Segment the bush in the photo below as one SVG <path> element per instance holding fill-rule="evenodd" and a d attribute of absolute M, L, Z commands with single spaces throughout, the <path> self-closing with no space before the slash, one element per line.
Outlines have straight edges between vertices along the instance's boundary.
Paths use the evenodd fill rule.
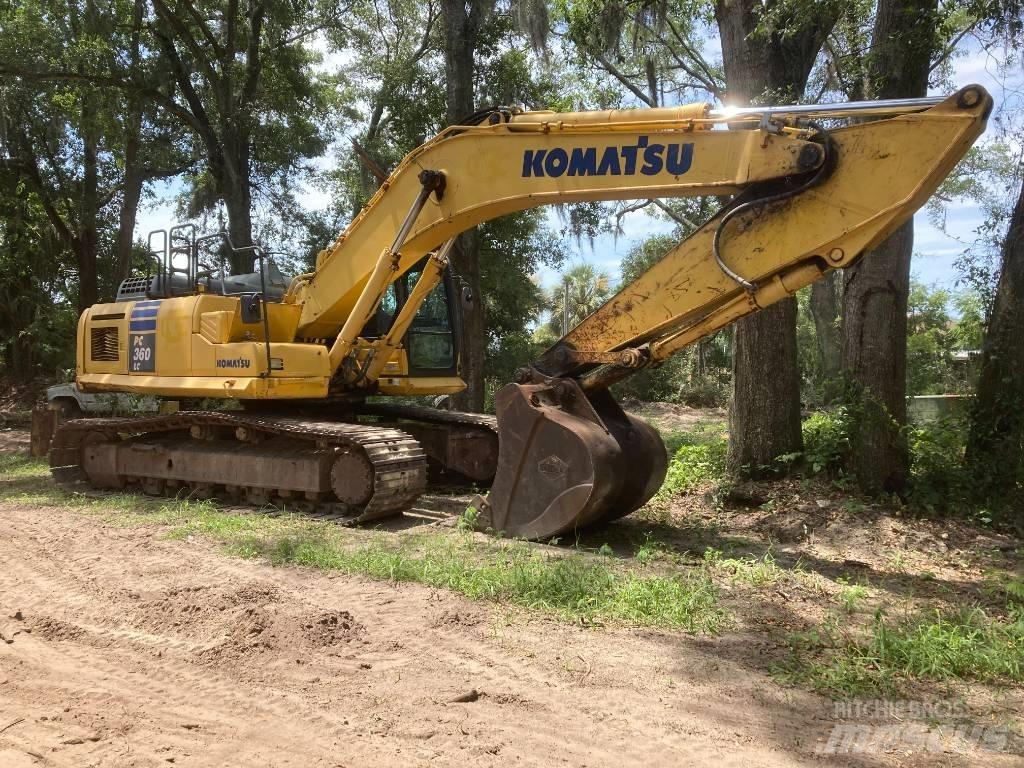
<path fill-rule="evenodd" d="M 908 428 L 908 446 L 911 464 L 911 482 L 910 501 L 931 511 L 941 510 L 947 512 L 963 511 L 970 506 L 971 486 L 970 478 L 962 463 L 969 426 L 960 418 L 952 417 Z"/>
<path fill-rule="evenodd" d="M 706 378 L 680 388 L 676 396 L 677 401 L 689 407 L 697 408 L 727 407 L 731 388 L 729 382 L 712 378 Z"/>
<path fill-rule="evenodd" d="M 727 442 L 720 437 L 709 442 L 695 442 L 696 438 L 691 438 L 688 442 L 685 433 L 674 433 L 667 438 L 666 443 L 681 441 L 675 449 L 671 456 L 665 480 L 654 500 L 663 500 L 694 491 L 703 483 L 724 479 Z"/>
<path fill-rule="evenodd" d="M 850 450 L 849 431 L 849 413 L 845 407 L 839 407 L 829 411 L 818 411 L 813 413 L 803 422 L 802 429 L 804 446 L 803 459 L 809 471 L 813 474 L 818 474 L 823 472 L 838 473 Z"/>

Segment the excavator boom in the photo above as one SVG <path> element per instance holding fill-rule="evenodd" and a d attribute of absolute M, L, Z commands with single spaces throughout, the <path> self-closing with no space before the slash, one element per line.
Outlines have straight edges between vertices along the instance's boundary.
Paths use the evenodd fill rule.
<path fill-rule="evenodd" d="M 651 366 L 734 321 L 789 296 L 836 269 L 849 266 L 920 209 L 984 129 L 992 101 L 980 87 L 971 86 L 925 111 L 815 131 L 825 159 L 802 178 L 753 186 L 577 326 L 496 395 L 500 450 L 497 476 L 487 499 L 480 499 L 479 525 L 510 535 L 534 539 L 562 535 L 578 527 L 618 518 L 642 506 L 659 489 L 668 466 L 664 446 L 653 428 L 620 410 L 606 387 L 643 367 Z"/>

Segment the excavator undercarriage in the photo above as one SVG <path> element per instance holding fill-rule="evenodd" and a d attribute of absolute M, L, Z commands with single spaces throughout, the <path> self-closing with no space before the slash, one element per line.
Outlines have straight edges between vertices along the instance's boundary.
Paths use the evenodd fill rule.
<path fill-rule="evenodd" d="M 86 391 L 238 400 L 242 411 L 181 411 L 163 416 L 65 421 L 55 436 L 51 453 L 52 474 L 63 483 L 279 505 L 358 524 L 401 513 L 436 479 L 491 487 L 475 504 L 481 529 L 540 540 L 616 519 L 641 507 L 660 489 L 669 460 L 657 430 L 620 409 L 608 387 L 643 368 L 653 367 L 700 339 L 860 259 L 922 206 L 983 130 L 993 102 L 983 88 L 971 85 L 947 98 L 712 111 L 708 105 L 562 114 L 498 109 L 482 112 L 410 153 L 351 224 L 317 259 L 316 269 L 285 282 L 258 246 L 235 248 L 223 233 L 202 239 L 185 227 L 164 235 L 155 274 L 126 281 L 118 301 L 89 308 L 79 322 L 77 382 Z M 465 387 L 458 375 L 458 301 L 447 259 L 457 234 L 483 221 L 545 203 L 698 195 L 734 195 L 722 210 L 532 362 L 495 396 L 496 418 L 385 401 L 386 396 L 449 395 Z M 256 274 L 230 277 L 200 263 L 202 247 L 214 242 L 230 254 L 253 253 L 261 266 Z"/>

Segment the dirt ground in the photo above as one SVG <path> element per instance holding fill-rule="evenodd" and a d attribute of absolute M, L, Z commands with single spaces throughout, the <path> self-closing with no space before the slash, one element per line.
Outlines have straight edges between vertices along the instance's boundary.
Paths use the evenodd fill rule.
<path fill-rule="evenodd" d="M 448 591 L 231 558 L 205 539 L 167 540 L 158 526 L 118 527 L 73 510 L 0 503 L 0 766 L 191 766 L 562 765 L 578 766 L 681 765 L 766 766 L 843 765 L 851 766 L 1020 765 L 1018 754 L 896 752 L 824 756 L 818 753 L 841 718 L 831 700 L 775 683 L 764 671 L 763 657 L 774 649 L 762 634 L 739 629 L 714 637 L 621 627 L 582 627 L 456 596 Z"/>
<path fill-rule="evenodd" d="M 22 429 L 4 428 L 0 428 L 0 453 L 6 453 L 22 451 L 28 452 L 31 443 L 30 434 L 27 430 Z"/>
<path fill-rule="evenodd" d="M 161 542 L 147 528 L 110 528 L 71 513 L 2 504 L 1 562 L 0 727 L 19 720 L 0 735 L 0 765 L 83 765 L 300 766 L 442 764 L 618 765 L 686 762 L 775 766 L 808 764 L 816 737 L 827 735 L 829 706 L 815 697 L 792 694 L 715 657 L 714 644 L 665 633 L 585 629 L 517 616 L 507 623 L 500 611 L 417 585 L 394 585 L 229 559 L 202 542 Z"/>

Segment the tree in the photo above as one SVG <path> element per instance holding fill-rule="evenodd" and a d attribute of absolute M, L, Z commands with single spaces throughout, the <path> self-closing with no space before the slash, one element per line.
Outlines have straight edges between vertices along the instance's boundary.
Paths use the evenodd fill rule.
<path fill-rule="evenodd" d="M 589 315 L 605 303 L 612 293 L 608 274 L 599 271 L 591 264 L 583 262 L 573 266 L 561 274 L 558 284 L 552 286 L 548 293 L 547 307 L 551 314 L 547 325 L 556 338 L 562 336 L 581 322 Z"/>
<path fill-rule="evenodd" d="M 348 114 L 354 124 L 353 152 L 342 157 L 338 168 L 327 175 L 334 204 L 326 216 L 303 216 L 312 255 L 332 236 L 330 231 L 363 206 L 379 184 L 404 155 L 450 124 L 445 70 L 446 64 L 444 30 L 438 5 L 405 0 L 374 0 L 357 6 L 345 34 L 353 54 L 340 73 L 355 102 Z M 463 345 L 462 374 L 469 378 L 466 347 L 483 359 L 477 370 L 487 375 L 480 385 L 483 394 L 508 381 L 515 369 L 540 353 L 527 328 L 544 309 L 545 296 L 533 276 L 542 265 L 559 268 L 563 258 L 563 244 L 549 228 L 543 211 L 533 209 L 490 220 L 474 230 L 479 242 L 478 283 L 471 282 L 458 253 L 453 260 L 452 273 L 457 287 L 470 286 L 481 314 L 481 331 L 475 336 L 460 324 Z M 479 21 L 473 53 L 473 103 L 514 104 L 558 105 L 557 83 L 534 66 L 535 60 L 514 23 L 512 11 L 492 11 Z M 486 406 L 486 393 L 476 405 Z"/>
<path fill-rule="evenodd" d="M 983 349 L 976 401 L 966 454 L 966 463 L 976 484 L 981 499 L 998 507 L 1008 521 L 1024 530 L 1024 495 L 1021 490 L 1024 477 L 1024 373 L 1024 222 L 1024 186 L 1022 188 L 1011 217 L 1002 248 L 1001 268 Z"/>
<path fill-rule="evenodd" d="M 796 328 L 797 306 L 795 298 L 787 298 L 735 323 L 733 397 L 730 413 L 729 470 L 735 474 L 746 474 L 770 465 L 779 455 L 795 453 L 802 449 Z M 788 102 L 802 96 L 819 50 L 840 13 L 840 5 L 828 2 L 802 3 L 797 7 L 781 2 L 760 3 L 753 0 L 717 0 L 715 12 L 720 32 L 728 96 L 731 103 Z"/>
<path fill-rule="evenodd" d="M 41 200 L 29 187 L 18 172 L 0 163 L 0 364 L 8 377 L 18 380 L 27 380 L 41 371 L 49 375 L 74 364 L 74 347 L 68 345 L 67 340 L 72 337 L 76 316 L 71 277 L 64 265 L 67 255 L 67 247 L 50 224 Z"/>
<path fill-rule="evenodd" d="M 239 248 L 253 243 L 252 211 L 254 190 L 262 183 L 267 194 L 298 172 L 300 160 L 324 153 L 330 120 L 328 89 L 313 67 L 320 55 L 306 43 L 317 33 L 339 23 L 346 9 L 330 1 L 249 0 L 245 3 L 183 0 L 152 0 L 152 12 L 145 15 L 145 38 L 140 40 L 140 54 L 162 57 L 161 83 L 139 78 L 139 67 L 125 72 L 119 60 L 97 59 L 69 69 L 62 60 L 41 56 L 0 61 L 0 72 L 30 82 L 85 83 L 106 96 L 112 89 L 129 97 L 148 100 L 193 134 L 204 151 L 205 169 L 190 176 L 191 198 L 189 214 L 196 215 L 222 200 L 227 210 L 229 235 Z M 81 30 L 69 29 L 62 39 L 93 44 L 104 36 L 102 31 L 81 36 Z M 234 272 L 252 271 L 252 254 L 234 255 L 232 265 Z M 85 9 L 95 15 L 95 3 L 85 0 Z M 169 75 L 173 89 L 161 85 Z"/>
<path fill-rule="evenodd" d="M 73 254 L 78 278 L 77 295 L 79 310 L 96 303 L 100 292 L 99 257 L 102 213 L 116 193 L 116 174 L 103 156 L 102 136 L 112 123 L 114 102 L 111 95 L 89 84 L 48 82 L 39 84 L 10 81 L 0 91 L 0 110 L 3 114 L 0 148 L 7 168 L 16 173 L 40 205 L 59 241 Z M 18 8 L 6 9 L 0 46 L 0 62 L 18 61 L 28 56 L 55 58 L 79 77 L 86 77 L 95 67 L 97 61 L 104 62 L 116 56 L 110 45 L 118 17 L 101 13 L 93 3 L 70 0 L 65 3 L 32 2 Z"/>
<path fill-rule="evenodd" d="M 443 46 L 445 66 L 447 116 L 449 125 L 455 125 L 475 112 L 475 55 L 478 36 L 483 22 L 494 8 L 494 0 L 441 0 L 441 12 L 444 34 Z M 485 326 L 481 290 L 480 263 L 480 234 L 475 228 L 460 234 L 453 256 L 453 264 L 475 299 L 460 314 L 462 346 L 461 361 L 461 373 L 468 389 L 452 398 L 453 406 L 461 410 L 482 411 L 485 404 Z"/>
<path fill-rule="evenodd" d="M 822 386 L 822 400 L 827 404 L 837 399 L 840 393 L 842 352 L 841 341 L 842 284 L 840 272 L 833 272 L 811 286 L 809 306 L 814 323 Z"/>
<path fill-rule="evenodd" d="M 853 422 L 848 469 L 866 493 L 897 492 L 904 488 L 908 479 L 909 461 L 903 427 L 906 423 L 907 307 L 913 239 L 913 222 L 909 220 L 873 251 L 864 254 L 860 261 L 844 271 L 843 339 L 842 344 L 843 371 L 850 388 L 858 417 Z M 866 66 L 870 95 L 875 98 L 924 97 L 936 44 L 938 0 L 879 0 L 875 16 L 871 50 Z"/>
<path fill-rule="evenodd" d="M 339 22 L 348 6 L 277 0 L 231 1 L 224 8 L 219 2 L 194 3 L 189 0 L 152 0 L 155 17 L 148 27 L 157 48 L 165 56 L 180 97 L 172 110 L 195 134 L 205 149 L 206 171 L 192 179 L 194 213 L 208 207 L 216 199 L 222 200 L 227 211 L 229 236 L 238 249 L 253 245 L 252 209 L 254 180 L 290 174 L 302 158 L 319 156 L 326 148 L 325 126 L 329 124 L 327 92 L 312 70 L 317 56 L 304 42 L 317 32 Z M 252 271 L 253 255 L 234 253 L 231 260 L 235 273 Z"/>

